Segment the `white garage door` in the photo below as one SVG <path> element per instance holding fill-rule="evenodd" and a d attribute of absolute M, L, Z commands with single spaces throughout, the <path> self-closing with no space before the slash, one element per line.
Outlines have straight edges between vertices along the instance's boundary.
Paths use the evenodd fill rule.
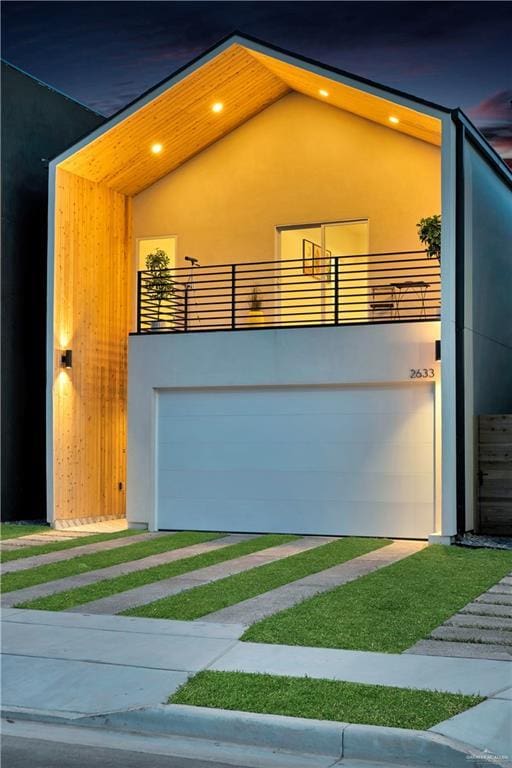
<path fill-rule="evenodd" d="M 433 385 L 416 383 L 402 386 L 356 387 L 245 388 L 228 390 L 161 391 L 158 398 L 157 519 L 159 529 L 173 529 L 361 535 L 404 537 L 425 537 L 433 531 Z"/>

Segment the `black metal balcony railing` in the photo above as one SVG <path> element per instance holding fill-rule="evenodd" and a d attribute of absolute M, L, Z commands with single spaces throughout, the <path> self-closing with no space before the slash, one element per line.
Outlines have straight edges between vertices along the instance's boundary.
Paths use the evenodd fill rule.
<path fill-rule="evenodd" d="M 440 316 L 440 266 L 438 260 L 428 258 L 425 251 L 415 251 L 320 258 L 315 264 L 304 264 L 302 259 L 187 267 L 158 272 L 142 271 L 138 273 L 137 331 L 141 333 L 162 332 L 181 332 L 278 327 L 322 326 L 329 325 L 437 320 Z"/>

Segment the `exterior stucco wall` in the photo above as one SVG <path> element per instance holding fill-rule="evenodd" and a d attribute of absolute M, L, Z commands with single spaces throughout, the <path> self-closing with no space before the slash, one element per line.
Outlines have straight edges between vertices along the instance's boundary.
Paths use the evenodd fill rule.
<path fill-rule="evenodd" d="M 233 132 L 134 198 L 134 237 L 174 234 L 178 235 L 178 264 L 187 256 L 198 258 L 202 264 L 266 260 L 275 259 L 275 226 L 349 219 L 370 219 L 370 252 L 396 251 L 420 248 L 415 225 L 419 218 L 440 211 L 440 149 L 434 146 L 294 92 L 285 97 Z"/>
<path fill-rule="evenodd" d="M 422 387 L 422 381 L 410 381 L 410 368 L 435 368 L 435 487 L 436 531 L 443 533 L 441 514 L 441 440 L 440 417 L 441 398 L 439 368 L 435 361 L 435 339 L 439 338 L 439 322 L 422 323 L 357 326 L 205 333 L 131 336 L 129 341 L 127 514 L 130 523 L 146 523 L 154 527 L 155 511 L 157 393 L 162 390 L 173 390 L 236 387 L 288 387 L 306 385 L 405 384 Z M 447 515 L 447 524 L 454 525 Z"/>
<path fill-rule="evenodd" d="M 466 527 L 472 529 L 476 489 L 476 444 L 475 417 L 482 414 L 497 414 L 512 413 L 512 190 L 473 146 L 467 140 L 464 149 L 464 186 L 465 220 L 464 242 L 465 258 L 465 317 L 464 326 L 466 442 Z"/>

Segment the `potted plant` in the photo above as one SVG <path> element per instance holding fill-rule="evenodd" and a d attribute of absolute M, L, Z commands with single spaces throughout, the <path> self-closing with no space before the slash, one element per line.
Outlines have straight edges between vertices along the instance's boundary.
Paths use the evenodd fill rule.
<path fill-rule="evenodd" d="M 259 296 L 258 291 L 256 287 L 254 287 L 251 296 L 250 304 L 249 309 L 249 323 L 255 325 L 259 325 L 265 323 L 265 316 L 262 310 L 262 302 Z"/>
<path fill-rule="evenodd" d="M 156 319 L 152 319 L 151 326 L 152 330 L 158 330 L 164 328 L 170 322 L 161 320 L 162 305 L 168 304 L 169 300 L 175 294 L 174 281 L 169 270 L 169 258 L 163 249 L 156 249 L 155 252 L 148 254 L 146 258 L 146 267 L 147 273 L 144 279 L 144 285 L 147 299 L 156 303 Z"/>
<path fill-rule="evenodd" d="M 426 245 L 427 254 L 428 258 L 437 258 L 440 262 L 441 254 L 441 215 L 436 214 L 432 216 L 420 219 L 417 225 L 418 233 L 420 241 Z"/>

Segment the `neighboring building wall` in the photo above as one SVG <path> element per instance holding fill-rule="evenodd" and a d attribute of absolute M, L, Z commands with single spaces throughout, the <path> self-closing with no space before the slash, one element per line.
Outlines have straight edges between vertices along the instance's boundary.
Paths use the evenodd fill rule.
<path fill-rule="evenodd" d="M 179 263 L 188 254 L 204 263 L 255 261 L 275 259 L 275 227 L 281 225 L 350 219 L 369 218 L 370 252 L 416 249 L 420 247 L 415 226 L 418 219 L 440 211 L 440 148 L 293 92 L 134 198 L 134 237 L 177 234 Z"/>
<path fill-rule="evenodd" d="M 465 383 L 466 443 L 466 472 L 467 492 L 466 527 L 472 529 L 477 480 L 475 471 L 476 417 L 485 414 L 501 414 L 512 413 L 512 189 L 471 144 L 466 141 L 464 150 L 465 254 L 465 326 L 464 345 L 466 365 Z"/>
<path fill-rule="evenodd" d="M 46 517 L 45 409 L 47 208 L 48 180 L 47 160 L 102 123 L 104 118 L 10 66 L 2 62 L 2 386 L 2 520 L 42 519 Z"/>

